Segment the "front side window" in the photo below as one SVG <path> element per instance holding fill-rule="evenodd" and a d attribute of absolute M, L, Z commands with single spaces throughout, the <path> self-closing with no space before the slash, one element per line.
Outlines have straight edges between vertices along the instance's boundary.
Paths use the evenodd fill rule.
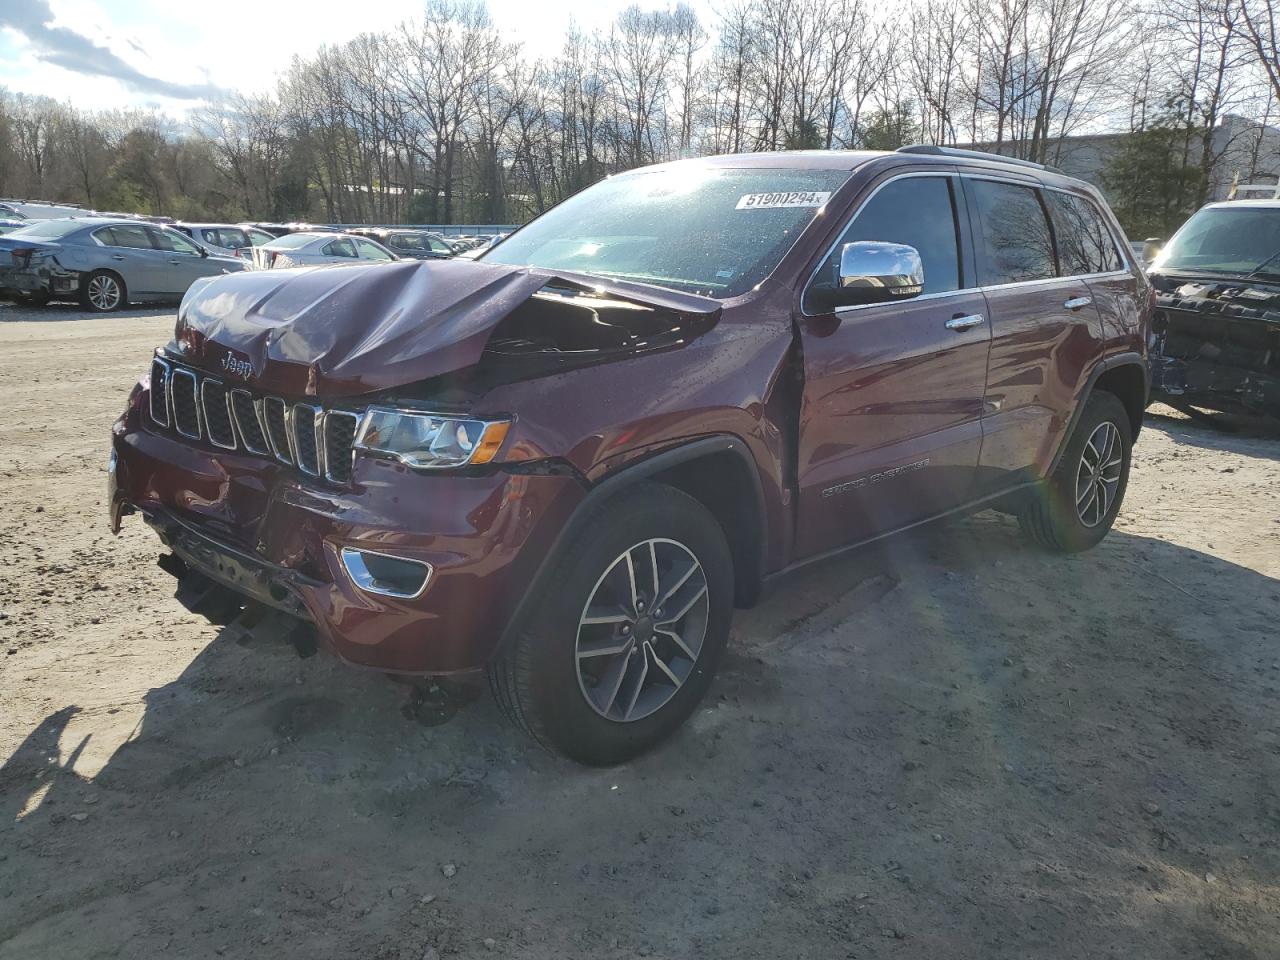
<path fill-rule="evenodd" d="M 148 231 L 153 239 L 155 248 L 167 252 L 177 253 L 190 256 L 200 256 L 200 248 L 195 245 L 184 236 L 176 231 L 152 229 Z"/>
<path fill-rule="evenodd" d="M 1177 232 L 1152 265 L 1152 269 L 1161 269 L 1245 275 L 1255 274 L 1272 278 L 1280 277 L 1280 207 L 1263 206 L 1206 207 L 1193 215 Z"/>
<path fill-rule="evenodd" d="M 371 260 L 382 261 L 386 261 L 391 259 L 390 255 L 377 244 L 364 240 L 357 240 L 361 258 Z"/>
<path fill-rule="evenodd" d="M 1123 263 L 1110 230 L 1094 205 L 1082 197 L 1051 190 L 1044 193 L 1054 223 L 1061 275 L 1076 276 L 1113 272 L 1123 269 Z"/>
<path fill-rule="evenodd" d="M 1045 211 L 1034 188 L 1009 183 L 972 179 L 967 182 L 967 189 L 976 202 L 979 221 L 978 241 L 980 249 L 979 280 L 982 285 L 988 286 L 1051 278 L 1056 275 L 1053 241 Z"/>
<path fill-rule="evenodd" d="M 846 170 L 774 169 L 722 169 L 682 164 L 613 176 L 560 203 L 484 255 L 484 261 L 578 272 L 647 283 L 724 299 L 743 294 L 768 276 L 850 173 Z"/>
<path fill-rule="evenodd" d="M 250 242 L 253 246 L 260 246 L 272 242 L 278 238 L 268 232 L 250 228 L 244 230 Z"/>
<path fill-rule="evenodd" d="M 833 278 L 837 271 L 841 253 L 846 244 L 858 241 L 875 241 L 910 245 L 919 252 L 924 270 L 924 294 L 941 293 L 960 289 L 960 262 L 955 213 L 950 179 L 940 177 L 909 177 L 891 181 L 881 188 L 861 207 L 827 259 L 819 269 L 817 276 Z M 822 313 L 827 308 L 809 299 L 807 292 L 804 310 L 809 313 Z"/>

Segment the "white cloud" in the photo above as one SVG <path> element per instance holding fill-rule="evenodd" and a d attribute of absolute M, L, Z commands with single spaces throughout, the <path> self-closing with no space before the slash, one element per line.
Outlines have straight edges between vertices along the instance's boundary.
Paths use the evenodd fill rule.
<path fill-rule="evenodd" d="M 46 0 L 55 18 L 48 26 L 76 33 L 108 51 L 112 60 L 156 83 L 148 90 L 106 75 L 89 76 L 45 59 L 31 39 L 11 27 L 0 30 L 0 85 L 19 91 L 47 95 L 89 109 L 156 106 L 172 114 L 182 114 L 197 102 L 163 96 L 164 89 L 209 87 L 262 93 L 273 89 L 295 55 L 308 56 L 323 44 L 338 45 L 362 33 L 384 31 L 422 12 L 422 0 L 386 0 L 361 4 L 346 0 L 313 0 L 303 4 L 283 0 L 229 0 L 225 4 L 175 3 L 170 0 Z M 605 28 L 629 0 L 551 0 L 532 7 L 527 0 L 488 0 L 493 21 L 510 39 L 521 41 L 528 56 L 551 57 L 559 50 L 571 20 L 581 29 Z M 695 0 L 694 6 L 707 21 L 711 18 L 709 0 Z M 644 7 L 667 7 L 661 0 L 640 0 Z M 30 0 L 0 0 L 26 4 Z"/>

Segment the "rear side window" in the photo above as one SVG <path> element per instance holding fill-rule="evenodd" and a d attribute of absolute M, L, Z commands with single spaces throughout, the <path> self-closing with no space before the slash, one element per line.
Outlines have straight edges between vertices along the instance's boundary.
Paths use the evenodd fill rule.
<path fill-rule="evenodd" d="M 976 203 L 979 222 L 979 281 L 985 286 L 1051 278 L 1056 275 L 1053 241 L 1045 211 L 1035 189 L 1013 184 L 973 179 L 968 181 L 967 188 Z"/>
<path fill-rule="evenodd" d="M 355 258 L 357 255 L 354 245 L 349 239 L 338 239 L 328 244 L 324 249 L 324 253 L 330 256 Z"/>
<path fill-rule="evenodd" d="M 112 227 L 97 231 L 94 236 L 102 242 L 111 246 L 145 249 L 154 249 L 143 227 L 130 225 L 117 225 Z"/>
<path fill-rule="evenodd" d="M 1112 234 L 1101 214 L 1093 204 L 1084 198 L 1055 191 L 1046 191 L 1044 195 L 1052 215 L 1057 239 L 1061 273 L 1068 276 L 1113 272 L 1123 269 L 1124 263 L 1117 250 Z"/>
<path fill-rule="evenodd" d="M 909 177 L 890 182 L 873 195 L 861 208 L 819 270 L 819 276 L 834 276 L 844 245 L 858 241 L 877 241 L 910 245 L 919 252 L 924 270 L 924 294 L 941 293 L 960 289 L 960 273 L 955 211 L 949 177 Z M 805 304 L 807 312 L 822 312 L 825 308 L 815 304 Z"/>

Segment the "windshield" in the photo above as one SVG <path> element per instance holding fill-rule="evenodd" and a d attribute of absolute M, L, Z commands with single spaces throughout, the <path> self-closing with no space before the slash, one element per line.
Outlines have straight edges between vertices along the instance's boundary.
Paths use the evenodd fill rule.
<path fill-rule="evenodd" d="M 1263 273 L 1280 277 L 1280 207 L 1239 207 L 1208 207 L 1193 215 L 1177 232 L 1152 265 L 1152 269 L 1218 272 L 1234 274 L 1248 274 L 1264 266 Z"/>
<path fill-rule="evenodd" d="M 635 172 L 611 177 L 564 201 L 484 254 L 485 262 L 542 267 L 639 281 L 720 298 L 737 296 L 752 288 L 769 274 L 834 191 L 849 177 L 849 171 L 784 169 L 715 169 L 678 166 L 661 170 Z"/>
<path fill-rule="evenodd" d="M 51 220 L 34 221 L 28 225 L 24 225 L 9 235 L 11 237 L 41 239 L 57 239 L 68 235 L 82 228 L 84 224 L 76 219 L 57 219 Z"/>

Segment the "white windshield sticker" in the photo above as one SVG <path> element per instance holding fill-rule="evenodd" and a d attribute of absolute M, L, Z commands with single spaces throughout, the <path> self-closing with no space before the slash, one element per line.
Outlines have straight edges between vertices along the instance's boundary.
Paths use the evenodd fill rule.
<path fill-rule="evenodd" d="M 741 197 L 736 205 L 735 209 L 768 209 L 802 207 L 822 207 L 829 199 L 832 192 L 800 191 L 748 194 Z"/>

